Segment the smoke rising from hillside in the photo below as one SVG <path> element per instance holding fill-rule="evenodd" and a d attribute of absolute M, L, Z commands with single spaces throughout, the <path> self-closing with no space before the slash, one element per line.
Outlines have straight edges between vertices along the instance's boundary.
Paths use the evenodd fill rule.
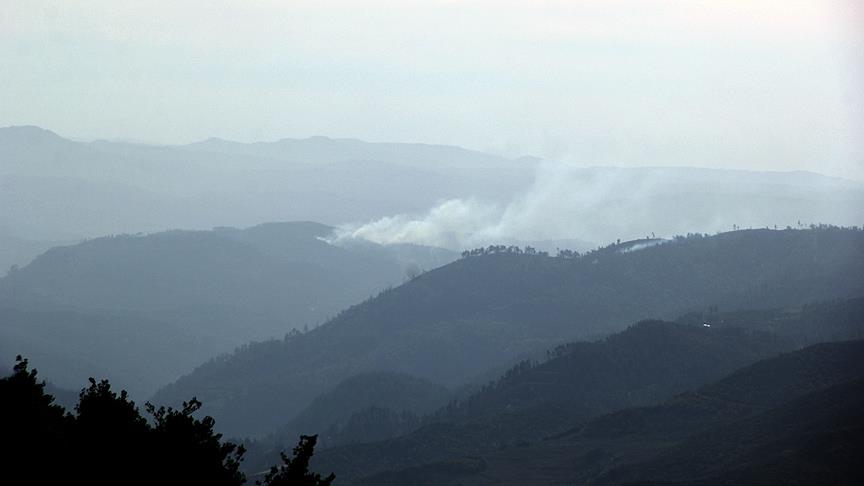
<path fill-rule="evenodd" d="M 695 231 L 710 233 L 741 227 L 782 227 L 821 222 L 842 225 L 860 224 L 851 209 L 864 203 L 862 186 L 853 182 L 800 172 L 777 173 L 675 168 L 581 168 L 566 164 L 547 162 L 538 169 L 532 186 L 503 205 L 470 198 L 447 199 L 421 215 L 398 214 L 362 224 L 343 225 L 335 240 L 360 238 L 386 244 L 411 243 L 462 249 L 496 243 L 578 239 L 602 244 L 619 239 L 641 238 L 653 234 L 668 237 Z"/>

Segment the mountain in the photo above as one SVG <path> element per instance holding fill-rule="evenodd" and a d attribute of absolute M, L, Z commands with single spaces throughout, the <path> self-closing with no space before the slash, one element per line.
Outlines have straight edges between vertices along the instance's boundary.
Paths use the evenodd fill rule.
<path fill-rule="evenodd" d="M 69 176 L 80 175 L 86 168 L 76 164 L 70 164 L 69 161 L 91 160 L 100 165 L 108 165 L 108 159 L 85 145 L 64 138 L 51 131 L 32 126 L 13 126 L 0 129 L 0 151 L 3 155 L 0 165 L 0 175 L 58 176 L 63 175 Z"/>
<path fill-rule="evenodd" d="M 325 160 L 331 163 L 366 161 L 378 161 L 391 164 L 409 165 L 424 169 L 443 169 L 474 168 L 489 169 L 522 168 L 531 163 L 531 160 L 514 160 L 453 146 L 416 143 L 372 143 L 354 139 L 337 139 L 321 136 L 316 136 L 303 139 L 286 138 L 273 142 L 242 143 L 214 138 L 178 147 L 187 150 L 260 157 L 268 159 L 282 160 L 297 164 L 308 163 Z M 407 153 L 411 154 L 410 158 L 405 157 Z"/>
<path fill-rule="evenodd" d="M 410 375 L 386 372 L 372 372 L 355 375 L 342 381 L 332 389 L 318 396 L 290 422 L 262 441 L 260 445 L 271 449 L 270 456 L 278 458 L 278 452 L 287 444 L 295 442 L 300 435 L 319 435 L 319 447 L 327 447 L 360 441 L 380 440 L 408 432 L 410 428 L 417 425 L 421 416 L 426 415 L 444 406 L 451 397 L 451 392 L 443 386 Z"/>
<path fill-rule="evenodd" d="M 355 471 L 374 472 L 375 463 L 356 462 L 354 470 L 342 474 L 349 484 L 437 484 L 612 484 L 776 484 L 781 477 L 783 484 L 845 484 L 841 478 L 861 476 L 849 452 L 856 449 L 864 387 L 864 341 L 820 344 L 760 361 L 735 371 L 718 381 L 674 397 L 658 405 L 625 409 L 595 418 L 563 433 L 534 442 L 524 442 L 485 450 L 447 454 L 450 448 L 440 450 L 437 460 L 368 475 L 364 478 Z M 317 466 L 332 468 L 335 457 L 344 462 L 352 447 L 320 453 Z M 404 443 L 401 450 L 411 450 Z"/>
<path fill-rule="evenodd" d="M 125 235 L 92 239 L 76 245 L 53 248 L 0 281 L 0 299 L 16 302 L 34 302 L 69 305 L 79 308 L 163 311 L 194 308 L 232 312 L 241 309 L 245 313 L 272 316 L 271 328 L 257 331 L 252 325 L 246 339 L 260 339 L 284 334 L 293 327 L 311 325 L 389 285 L 400 283 L 410 265 L 427 270 L 453 259 L 450 252 L 428 248 L 404 246 L 386 247 L 372 244 L 336 247 L 321 240 L 332 233 L 333 228 L 315 223 L 271 223 L 245 229 L 219 228 L 212 231 L 173 231 L 144 235 Z"/>
<path fill-rule="evenodd" d="M 462 226 L 458 216 L 434 210 L 441 202 L 458 200 L 485 208 L 506 208 L 517 220 L 524 209 L 549 216 L 544 225 L 515 221 L 517 229 L 506 234 L 492 234 L 484 244 L 535 241 L 553 251 L 558 242 L 593 243 L 656 233 L 667 236 L 684 231 L 715 231 L 732 227 L 796 226 L 796 222 L 860 225 L 856 209 L 864 203 L 864 187 L 861 183 L 804 172 L 763 172 L 661 167 L 644 168 L 576 167 L 526 157 L 511 159 L 450 146 L 409 143 L 377 143 L 321 137 L 249 143 L 211 139 L 187 145 L 150 145 L 101 141 L 86 143 L 72 141 L 39 127 L 0 127 L 0 221 L 0 228 L 8 228 L 17 239 L 41 241 L 76 241 L 101 235 L 161 231 L 171 228 L 206 229 L 219 225 L 245 227 L 264 221 L 309 220 L 352 227 L 396 215 L 441 218 L 440 224 Z M 21 257 L 0 247 L 0 269 L 26 264 L 27 255 Z M 465 214 L 475 226 L 494 224 Z"/>
<path fill-rule="evenodd" d="M 602 416 L 559 436 L 557 440 L 568 441 L 602 438 L 618 438 L 636 435 L 661 438 L 674 437 L 684 432 L 689 434 L 714 428 L 719 424 L 738 421 L 744 417 L 755 415 L 812 392 L 864 376 L 864 362 L 860 359 L 864 354 L 864 341 L 856 340 L 817 344 L 763 360 L 745 367 L 716 382 L 682 394 L 656 406 L 629 409 Z M 859 321 L 859 327 L 864 328 L 864 321 Z"/>
<path fill-rule="evenodd" d="M 0 228 L 0 266 L 0 276 L 4 275 L 10 271 L 13 267 L 19 267 L 27 264 L 33 259 L 47 250 L 55 246 L 69 244 L 69 242 L 45 241 L 27 240 L 17 237 L 13 232 Z"/>
<path fill-rule="evenodd" d="M 425 425 L 412 433 L 388 441 L 329 449 L 321 452 L 318 459 L 323 467 L 334 470 L 342 479 L 355 479 L 359 470 L 365 475 L 482 453 L 484 451 L 534 442 L 594 416 L 625 407 L 656 403 L 683 391 L 717 379 L 738 368 L 788 349 L 790 344 L 774 335 L 731 328 L 716 330 L 659 321 L 644 321 L 602 340 L 575 344 L 548 361 L 535 365 L 526 362 L 511 369 L 498 380 L 475 394 L 427 419 Z"/>
<path fill-rule="evenodd" d="M 741 413 L 743 401 L 756 404 L 778 403 L 815 389 L 814 383 L 834 383 L 857 376 L 864 364 L 850 364 L 862 346 L 829 346 L 833 355 L 816 345 L 806 353 L 792 353 L 781 359 L 771 359 L 736 373 L 718 383 L 673 399 L 669 405 L 645 409 L 628 407 L 658 403 L 684 391 L 697 388 L 756 361 L 798 346 L 785 336 L 807 328 L 818 330 L 827 319 L 837 319 L 835 336 L 850 337 L 864 332 L 864 298 L 808 306 L 796 315 L 788 310 L 760 311 L 761 318 L 737 321 L 746 327 L 645 321 L 600 341 L 571 343 L 552 350 L 544 363 L 521 363 L 475 394 L 428 417 L 418 430 L 392 440 L 322 451 L 319 462 L 350 480 L 391 470 L 412 470 L 426 465 L 492 454 L 497 450 L 543 443 L 550 437 L 577 439 L 616 438 L 679 430 L 692 431 L 702 423 Z M 785 320 L 786 324 L 771 334 L 758 329 L 765 321 Z M 814 369 L 803 375 L 784 373 L 785 369 Z M 647 419 L 644 410 L 656 410 L 656 420 Z M 613 410 L 623 410 L 593 420 Z M 688 406 L 678 406 L 679 399 Z"/>
<path fill-rule="evenodd" d="M 864 298 L 856 298 L 834 300 L 823 302 L 813 302 L 798 306 L 779 309 L 742 310 L 721 312 L 716 308 L 707 311 L 686 314 L 678 318 L 676 322 L 698 326 L 707 324 L 715 328 L 737 327 L 777 334 L 801 347 L 821 342 L 840 341 L 854 339 L 864 339 L 864 328 L 861 324 L 864 313 Z"/>
<path fill-rule="evenodd" d="M 214 332 L 195 333 L 195 329 L 186 329 L 184 323 L 158 320 L 130 312 L 107 312 L 41 309 L 22 309 L 0 305 L 0 358 L 9 363 L 18 353 L 39 364 L 39 370 L 49 376 L 56 385 L 69 390 L 78 390 L 87 385 L 88 377 L 105 378 L 121 384 L 136 398 L 146 398 L 152 391 L 214 353 L 230 350 L 231 344 Z"/>
<path fill-rule="evenodd" d="M 220 228 L 210 231 L 179 231 L 97 238 L 74 245 L 54 248 L 0 280 L 0 351 L 11 355 L 24 354 L 36 360 L 62 387 L 77 388 L 90 376 L 106 375 L 146 395 L 205 360 L 251 341 L 283 336 L 290 331 L 316 325 L 346 307 L 418 273 L 451 261 L 456 256 L 445 250 L 407 245 L 384 246 L 358 242 L 343 248 L 323 241 L 334 229 L 317 223 L 271 223 L 244 229 Z"/>
<path fill-rule="evenodd" d="M 804 231 L 740 231 L 708 237 L 694 236 L 628 253 L 605 248 L 573 259 L 532 254 L 508 252 L 471 256 L 425 274 L 346 311 L 321 326 L 301 336 L 249 346 L 229 356 L 210 361 L 155 395 L 154 401 L 173 404 L 191 394 L 199 397 L 227 434 L 246 435 L 266 433 L 286 423 L 318 395 L 347 377 L 369 371 L 391 371 L 407 373 L 452 387 L 471 382 L 485 373 L 542 353 L 563 342 L 611 333 L 638 319 L 649 317 L 674 319 L 676 315 L 713 306 L 728 309 L 785 307 L 803 302 L 864 294 L 864 284 L 860 277 L 864 269 L 864 231 L 824 228 Z"/>
<path fill-rule="evenodd" d="M 0 127 L 0 204 L 6 210 L 0 214 L 0 227 L 13 228 L 17 237 L 27 240 L 74 240 L 108 234 L 164 231 L 168 228 L 203 229 L 221 225 L 250 226 L 261 221 L 312 220 L 335 224 L 370 220 L 400 212 L 422 211 L 443 199 L 472 195 L 488 200 L 502 200 L 530 185 L 534 164 L 452 147 L 417 144 L 379 144 L 314 137 L 310 139 L 248 144 L 212 140 L 184 146 L 160 146 L 99 141 L 90 143 L 75 142 L 38 127 Z"/>
<path fill-rule="evenodd" d="M 675 416 L 679 424 L 665 424 L 666 429 L 680 433 L 682 429 L 695 431 L 674 445 L 659 449 L 655 457 L 616 468 L 604 473 L 598 480 L 597 484 L 620 484 L 643 481 L 692 483 L 696 478 L 703 484 L 731 483 L 752 484 L 769 480 L 786 484 L 846 484 L 853 477 L 864 478 L 864 474 L 849 453 L 860 446 L 864 403 L 864 343 L 857 341 L 818 346 L 755 365 L 699 392 L 697 398 L 685 396 L 666 406 L 673 410 L 647 412 Z M 680 419 L 683 412 L 694 411 L 702 415 L 696 427 Z M 705 409 L 711 405 L 711 414 L 706 416 Z"/>
<path fill-rule="evenodd" d="M 855 451 L 860 451 L 864 444 L 864 377 L 801 397 L 748 419 L 711 430 L 687 440 L 649 464 L 637 464 L 629 471 L 639 483 L 650 477 L 656 482 L 687 484 L 764 484 L 768 483 L 796 485 L 820 484 L 829 485 L 857 484 L 864 480 L 864 472 Z M 614 471 L 609 477 L 601 478 L 598 484 L 622 484 Z M 629 477 L 622 482 L 633 484 Z"/>

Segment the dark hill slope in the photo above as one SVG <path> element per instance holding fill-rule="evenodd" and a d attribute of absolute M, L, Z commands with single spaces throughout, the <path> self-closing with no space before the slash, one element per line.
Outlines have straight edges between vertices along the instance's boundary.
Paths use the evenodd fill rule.
<path fill-rule="evenodd" d="M 697 484 L 787 484 L 796 461 L 823 475 L 835 467 L 847 473 L 850 468 L 848 453 L 855 444 L 849 431 L 862 423 L 853 417 L 860 412 L 860 380 L 864 374 L 864 341 L 821 344 L 761 361 L 737 371 L 719 381 L 675 397 L 657 406 L 627 409 L 596 418 L 566 434 L 522 447 L 511 447 L 465 455 L 371 476 L 356 483 L 381 485 L 398 484 L 490 484 Z M 782 473 L 783 481 L 767 481 L 770 468 Z M 811 474 L 803 484 L 818 484 Z M 823 453 L 812 454 L 817 447 L 827 447 Z M 732 482 L 719 482 L 711 476 Z"/>
<path fill-rule="evenodd" d="M 753 416 L 699 433 L 664 451 L 655 459 L 622 467 L 602 476 L 595 484 L 694 484 L 704 485 L 723 484 L 794 484 L 807 485 L 860 484 L 864 479 L 864 470 L 860 463 L 860 452 L 864 446 L 864 378 L 858 378 L 798 398 Z"/>
<path fill-rule="evenodd" d="M 335 424 L 343 423 L 355 413 L 371 407 L 385 407 L 399 412 L 406 411 L 418 414 L 427 414 L 445 405 L 449 398 L 449 391 L 444 387 L 426 380 L 407 375 L 387 372 L 372 372 L 353 376 L 343 381 L 333 389 L 319 396 L 289 424 L 288 429 L 294 429 L 289 433 L 283 432 L 289 443 L 296 441 L 296 437 L 301 434 L 314 434 L 327 429 Z"/>
<path fill-rule="evenodd" d="M 836 339 L 859 338 L 864 332 L 864 297 L 776 310 L 717 312 L 683 316 L 679 321 L 689 326 L 660 322 L 646 322 L 599 342 L 578 342 L 560 346 L 547 354 L 547 361 L 540 363 L 523 362 L 505 373 L 502 377 L 466 399 L 422 420 L 379 411 L 359 414 L 352 421 L 364 424 L 363 430 L 370 435 L 352 442 L 370 442 L 405 434 L 426 424 L 446 421 L 463 426 L 446 428 L 453 452 L 457 443 L 470 451 L 494 444 L 514 444 L 554 434 L 583 417 L 637 403 L 650 403 L 669 389 L 691 388 L 703 382 L 705 369 L 690 369 L 701 362 L 702 355 L 714 357 L 708 368 L 720 366 L 743 357 L 752 361 L 752 356 L 745 351 L 760 343 L 768 345 L 773 340 L 763 332 L 772 331 L 777 349 Z M 799 384 L 802 377 L 779 374 L 779 378 L 771 375 L 773 368 L 790 366 L 782 362 L 775 366 L 748 380 L 751 385 L 748 394 L 768 390 L 776 399 L 778 383 L 763 387 L 768 379 L 783 379 L 791 391 L 810 385 L 809 380 Z M 277 450 L 289 448 L 298 432 L 268 438 L 274 444 L 265 464 L 278 458 Z M 412 439 L 415 444 L 438 442 L 435 428 L 429 428 Z M 616 427 L 626 433 L 633 433 L 622 426 L 640 424 L 638 417 L 622 419 Z M 675 416 L 682 420 L 701 421 L 707 418 L 698 414 L 682 413 Z M 850 357 L 838 355 L 823 364 L 846 364 Z M 822 362 L 822 354 L 793 354 L 794 359 L 808 359 L 813 355 Z M 340 446 L 338 438 L 321 442 L 322 447 Z M 329 438 L 328 427 L 306 427 L 310 431 L 319 431 Z M 257 460 L 261 449 L 250 452 L 250 461 Z M 854 365 L 847 370 L 853 378 L 859 372 Z M 397 458 L 405 448 L 398 445 L 393 452 Z M 711 328 L 702 327 L 706 318 L 714 323 Z M 310 422 L 301 415 L 293 423 Z M 723 401 L 724 392 L 710 393 Z M 607 415 L 615 425 L 617 414 Z M 668 357 L 673 348 L 682 351 Z M 737 403 L 730 396 L 724 403 Z M 706 398 L 707 390 L 695 396 Z M 836 366 L 832 372 L 842 374 Z M 633 370 L 634 361 L 641 364 Z M 713 410 L 713 402 L 705 410 Z M 662 428 L 670 428 L 662 420 Z M 594 427 L 603 421 L 593 421 Z M 623 411 L 621 416 L 632 417 Z"/>
<path fill-rule="evenodd" d="M 808 301 L 864 294 L 864 231 L 829 228 L 803 231 L 743 231 L 708 237 L 692 237 L 634 252 L 598 251 L 575 260 L 532 255 L 499 254 L 469 257 L 426 274 L 347 311 L 312 332 L 295 338 L 250 346 L 227 358 L 211 361 L 155 395 L 158 402 L 176 402 L 191 393 L 201 399 L 229 434 L 263 434 L 287 422 L 317 395 L 352 374 L 376 370 L 403 372 L 446 384 L 463 383 L 478 374 L 533 353 L 541 353 L 561 342 L 619 330 L 626 324 L 647 316 L 668 318 L 716 304 L 723 309 L 781 307 Z"/>
<path fill-rule="evenodd" d="M 358 441 L 380 440 L 408 432 L 408 428 L 418 426 L 421 416 L 429 414 L 442 407 L 450 400 L 451 394 L 446 387 L 409 375 L 387 372 L 371 372 L 353 376 L 341 382 L 332 389 L 320 395 L 292 420 L 278 431 L 256 445 L 259 449 L 254 454 L 278 458 L 279 451 L 289 449 L 300 435 L 318 434 L 318 449 Z"/>
<path fill-rule="evenodd" d="M 640 403 L 657 402 L 670 395 L 716 379 L 735 369 L 789 348 L 789 342 L 775 335 L 736 328 L 712 329 L 660 321 L 644 321 L 600 341 L 574 343 L 558 350 L 558 357 L 533 366 L 528 361 L 508 371 L 496 384 L 487 387 L 462 403 L 449 417 L 475 417 L 526 409 L 545 404 L 567 404 L 570 417 L 579 418 Z"/>
<path fill-rule="evenodd" d="M 713 381 L 735 369 L 788 349 L 789 343 L 770 334 L 733 328 L 718 330 L 659 321 L 644 321 L 601 341 L 570 346 L 565 353 L 537 366 L 521 365 L 510 370 L 493 386 L 487 387 L 457 406 L 451 406 L 428 420 L 429 424 L 408 435 L 388 441 L 322 451 L 318 458 L 322 467 L 333 469 L 340 477 L 354 479 L 357 475 L 415 466 L 442 460 L 453 460 L 505 447 L 534 442 L 593 416 L 628 407 L 656 403 L 688 389 Z"/>
<path fill-rule="evenodd" d="M 562 437 L 572 439 L 622 437 L 629 435 L 668 437 L 684 432 L 690 433 L 770 409 L 811 392 L 846 381 L 864 376 L 864 340 L 818 344 L 756 363 L 735 372 L 720 381 L 680 395 L 658 406 L 630 409 L 598 418 Z"/>
<path fill-rule="evenodd" d="M 698 326 L 706 323 L 715 328 L 737 327 L 774 333 L 791 340 L 796 344 L 803 347 L 814 343 L 847 340 L 864 339 L 864 297 L 808 303 L 802 306 L 787 307 L 780 309 L 764 309 L 721 312 L 715 309 L 710 311 L 690 313 L 678 318 L 676 322 Z"/>
<path fill-rule="evenodd" d="M 674 394 L 720 377 L 731 370 L 786 349 L 789 343 L 773 335 L 734 328 L 712 330 L 660 321 L 645 321 L 601 341 L 570 346 L 557 357 L 533 366 L 525 362 L 508 371 L 501 379 L 457 405 L 453 404 L 414 424 L 418 431 L 387 443 L 340 449 L 332 454 L 339 458 L 332 466 L 345 476 L 353 474 L 350 464 L 363 464 L 366 472 L 371 468 L 386 469 L 420 460 L 427 461 L 527 441 L 533 441 L 560 431 L 582 419 L 624 407 L 657 402 Z M 294 432 L 269 438 L 277 444 L 266 459 L 253 458 L 265 465 L 278 457 L 278 449 L 289 447 L 298 433 Z M 305 419 L 301 413 L 292 423 L 303 424 Z M 447 443 L 447 447 L 439 449 L 438 445 Z M 373 442 L 372 437 L 361 442 Z"/>

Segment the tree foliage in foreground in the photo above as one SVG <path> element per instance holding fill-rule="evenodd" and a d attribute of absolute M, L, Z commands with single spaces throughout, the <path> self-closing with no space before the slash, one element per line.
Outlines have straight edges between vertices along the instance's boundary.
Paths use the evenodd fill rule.
<path fill-rule="evenodd" d="M 222 440 L 222 435 L 214 432 L 215 421 L 209 416 L 199 419 L 193 417 L 202 404 L 194 398 L 178 409 L 145 405 L 149 419 L 142 415 L 125 391 L 115 392 L 107 380 L 97 381 L 91 378 L 89 386 L 81 391 L 74 415 L 55 403 L 52 396 L 45 393 L 45 383 L 37 381 L 37 371 L 28 369 L 28 361 L 18 356 L 11 376 L 0 379 L 0 429 L 3 433 L 3 445 L 0 451 L 0 483 L 17 484 L 181 484 L 240 485 L 246 481 L 239 467 L 245 452 L 243 446 Z M 316 442 L 314 437 L 302 437 L 294 456 L 278 469 L 274 467 L 265 479 L 265 485 L 330 485 L 333 475 L 325 479 L 308 471 L 308 464 Z"/>
<path fill-rule="evenodd" d="M 314 448 L 317 441 L 317 435 L 309 436 L 301 435 L 299 443 L 293 450 L 294 457 L 290 458 L 283 453 L 279 453 L 284 464 L 278 467 L 273 466 L 266 475 L 263 483 L 257 482 L 255 484 L 270 486 L 329 486 L 336 477 L 332 473 L 324 479 L 320 474 L 309 471 L 309 462 L 314 452 Z"/>

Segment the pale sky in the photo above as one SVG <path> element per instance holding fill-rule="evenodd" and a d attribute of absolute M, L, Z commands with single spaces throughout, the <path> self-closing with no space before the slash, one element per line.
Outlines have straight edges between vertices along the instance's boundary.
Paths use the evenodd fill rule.
<path fill-rule="evenodd" d="M 858 0 L 754 0 L 680 1 L 641 0 L 259 1 L 0 0 L 0 126 L 33 124 L 76 139 L 109 138 L 180 144 L 214 136 L 246 142 L 321 135 L 379 141 L 446 143 L 513 156 L 529 154 L 585 165 L 678 165 L 779 170 L 809 170 L 864 180 L 864 10 Z"/>

